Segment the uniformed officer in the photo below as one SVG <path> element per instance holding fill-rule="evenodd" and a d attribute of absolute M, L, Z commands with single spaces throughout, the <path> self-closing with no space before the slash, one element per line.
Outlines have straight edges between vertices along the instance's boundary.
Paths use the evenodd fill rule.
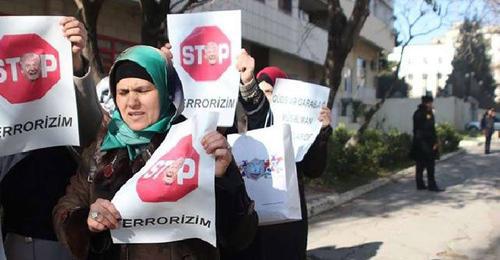
<path fill-rule="evenodd" d="M 435 160 L 439 158 L 438 141 L 435 126 L 435 121 L 433 111 L 433 96 L 422 96 L 422 102 L 413 115 L 413 142 L 411 152 L 411 156 L 416 162 L 416 181 L 417 189 L 420 190 L 428 189 L 430 191 L 439 192 L 444 190 L 437 186 L 435 178 Z M 424 168 L 427 172 L 427 186 L 424 184 L 423 175 Z"/>

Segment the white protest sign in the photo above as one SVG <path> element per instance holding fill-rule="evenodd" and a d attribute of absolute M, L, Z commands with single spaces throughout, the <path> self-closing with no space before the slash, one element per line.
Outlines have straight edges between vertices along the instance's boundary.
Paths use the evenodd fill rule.
<path fill-rule="evenodd" d="M 0 156 L 8 155 L 46 147 L 66 145 L 79 145 L 78 123 L 76 103 L 73 81 L 72 55 L 70 42 L 64 37 L 59 22 L 62 17 L 43 17 L 39 16 L 23 17 L 0 17 Z"/>
<path fill-rule="evenodd" d="M 244 134 L 236 134 L 228 135 L 228 141 L 232 148 L 234 158 L 243 176 L 248 194 L 255 202 L 255 208 L 259 217 L 259 225 L 265 225 L 301 220 L 301 211 L 296 168 L 293 151 L 290 126 L 276 124 L 270 127 L 249 131 Z"/>
<path fill-rule="evenodd" d="M 220 11 L 214 12 L 168 15 L 167 19 L 170 30 L 168 30 L 170 43 L 172 44 L 173 64 L 184 87 L 185 105 L 183 114 L 188 118 L 197 113 L 205 111 L 211 111 L 220 113 L 218 126 L 232 126 L 238 97 L 240 77 L 235 65 L 236 60 L 241 51 L 241 11 Z"/>
<path fill-rule="evenodd" d="M 279 78 L 276 81 L 273 91 L 273 95 L 271 105 L 271 109 L 275 124 L 287 124 L 291 125 L 294 153 L 295 151 L 295 160 L 298 162 L 302 160 L 317 136 L 321 129 L 321 123 L 318 119 L 322 107 L 326 106 L 328 99 L 330 89 L 322 86 L 297 80 L 283 79 Z"/>
<path fill-rule="evenodd" d="M 215 131 L 218 118 L 216 113 L 204 113 L 172 126 L 165 140 L 146 163 L 144 167 L 123 185 L 113 198 L 112 202 L 120 213 L 122 218 L 119 228 L 111 231 L 112 238 L 114 243 L 158 243 L 169 242 L 193 238 L 200 238 L 216 247 L 215 206 L 215 161 L 213 156 L 207 154 L 201 145 L 201 140 L 207 132 Z"/>

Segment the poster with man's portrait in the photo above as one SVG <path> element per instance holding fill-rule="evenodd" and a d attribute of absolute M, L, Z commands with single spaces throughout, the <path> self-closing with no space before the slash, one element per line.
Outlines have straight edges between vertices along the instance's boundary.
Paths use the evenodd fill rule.
<path fill-rule="evenodd" d="M 17 16 L 0 17 L 0 156 L 4 156 L 46 147 L 66 145 L 79 145 L 78 121 L 75 95 L 73 83 L 73 74 L 71 45 L 68 39 L 64 36 L 59 24 L 62 17 L 32 16 L 27 17 Z"/>

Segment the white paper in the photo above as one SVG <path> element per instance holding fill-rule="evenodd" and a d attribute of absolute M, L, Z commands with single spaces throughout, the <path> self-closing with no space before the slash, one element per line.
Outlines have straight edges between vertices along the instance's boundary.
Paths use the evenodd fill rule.
<path fill-rule="evenodd" d="M 304 156 L 310 148 L 321 129 L 321 123 L 318 119 L 322 107 L 326 106 L 328 100 L 330 89 L 322 86 L 297 80 L 283 79 L 279 78 L 276 81 L 273 91 L 273 95 L 271 104 L 271 108 L 275 124 L 288 124 L 291 126 L 293 145 L 295 156 L 295 161 L 302 161 Z"/>
<path fill-rule="evenodd" d="M 241 11 L 226 11 L 168 15 L 167 19 L 170 30 L 168 31 L 170 43 L 172 44 L 173 64 L 177 71 L 184 88 L 185 102 L 184 115 L 188 118 L 197 113 L 211 111 L 220 113 L 218 126 L 232 126 L 234 120 L 235 110 L 238 99 L 240 77 L 235 64 L 237 58 L 241 51 Z"/>
<path fill-rule="evenodd" d="M 259 225 L 266 225 L 301 220 L 301 211 L 296 168 L 291 142 L 290 125 L 275 125 L 270 127 L 249 131 L 244 134 L 236 134 L 228 135 L 228 141 L 232 148 L 234 158 L 243 175 L 247 191 L 249 195 L 255 202 L 255 208 L 259 216 Z"/>
<path fill-rule="evenodd" d="M 46 147 L 68 145 L 79 146 L 78 121 L 76 103 L 73 81 L 72 59 L 70 42 L 65 38 L 60 27 L 59 22 L 62 17 L 43 17 L 39 16 L 23 17 L 0 17 L 0 156 L 18 153 Z"/>
<path fill-rule="evenodd" d="M 172 126 L 165 140 L 155 152 L 142 169 L 126 182 L 115 195 L 112 202 L 120 213 L 122 217 L 119 228 L 111 231 L 112 238 L 114 243 L 158 243 L 169 242 L 193 238 L 200 238 L 216 247 L 215 206 L 215 193 L 214 189 L 215 175 L 215 162 L 214 157 L 207 154 L 201 145 L 201 140 L 207 132 L 215 131 L 217 122 L 217 113 L 206 113 Z"/>

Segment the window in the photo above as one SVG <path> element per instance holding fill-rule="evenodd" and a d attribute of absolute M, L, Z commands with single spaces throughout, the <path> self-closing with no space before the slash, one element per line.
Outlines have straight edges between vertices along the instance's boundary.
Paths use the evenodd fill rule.
<path fill-rule="evenodd" d="M 408 74 L 408 80 L 412 81 L 413 79 L 413 74 Z"/>
<path fill-rule="evenodd" d="M 365 86 L 366 78 L 366 61 L 362 58 L 357 58 L 356 67 L 356 83 L 358 88 L 363 87 Z"/>
<path fill-rule="evenodd" d="M 265 0 L 256 0 L 259 2 L 265 3 Z"/>
<path fill-rule="evenodd" d="M 292 0 L 279 0 L 279 8 L 287 13 L 291 13 L 292 11 Z"/>
<path fill-rule="evenodd" d="M 443 57 L 439 57 L 438 59 L 438 63 L 441 64 L 442 64 L 443 59 L 441 58 Z"/>
<path fill-rule="evenodd" d="M 344 89 L 345 93 L 349 95 L 352 94 L 352 84 L 351 69 L 349 68 L 345 68 L 344 71 L 343 75 L 344 85 Z"/>
<path fill-rule="evenodd" d="M 98 46 L 104 70 L 109 71 L 117 55 L 127 48 L 131 46 L 135 45 L 135 43 L 127 41 L 122 40 L 115 38 L 102 35 L 98 35 Z"/>
<path fill-rule="evenodd" d="M 437 78 L 439 81 L 442 77 L 442 74 L 441 73 L 437 73 Z"/>
<path fill-rule="evenodd" d="M 347 114 L 348 107 L 351 101 L 349 100 L 351 99 L 341 99 L 341 116 L 346 118 Z"/>
<path fill-rule="evenodd" d="M 423 74 L 422 77 L 423 80 L 427 80 L 428 76 L 427 74 Z"/>
<path fill-rule="evenodd" d="M 425 64 L 429 63 L 428 62 L 427 58 L 423 58 L 423 63 Z"/>
<path fill-rule="evenodd" d="M 371 2 L 370 0 L 370 11 L 371 13 L 375 13 L 376 7 L 376 0 L 372 0 Z"/>

